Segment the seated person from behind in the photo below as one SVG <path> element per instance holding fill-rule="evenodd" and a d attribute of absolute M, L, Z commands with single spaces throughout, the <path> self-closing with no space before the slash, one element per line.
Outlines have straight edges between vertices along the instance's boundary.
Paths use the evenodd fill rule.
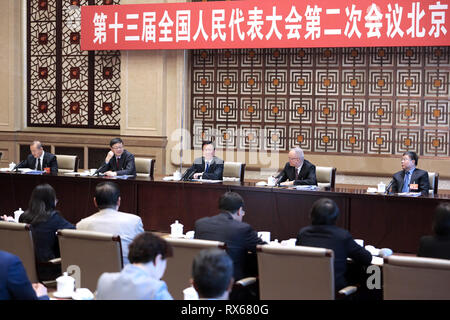
<path fill-rule="evenodd" d="M 255 255 L 249 257 L 248 252 L 256 253 L 256 244 L 265 244 L 258 236 L 255 230 L 249 224 L 242 222 L 245 212 L 243 208 L 245 203 L 239 194 L 232 192 L 227 192 L 219 198 L 219 214 L 211 217 L 206 217 L 196 220 L 194 230 L 196 239 L 211 240 L 224 242 L 227 246 L 226 250 L 233 262 L 234 267 L 234 279 L 237 281 L 248 276 L 255 276 L 257 272 L 253 266 L 256 266 L 256 259 Z"/>
<path fill-rule="evenodd" d="M 355 242 L 351 235 L 348 231 L 338 227 L 335 224 L 339 214 L 339 209 L 334 201 L 325 197 L 314 202 L 310 215 L 311 221 L 311 225 L 303 228 L 299 231 L 297 238 L 296 245 L 324 248 L 330 249 L 334 251 L 334 264 L 335 290 L 338 291 L 348 285 L 346 277 L 347 265 L 347 258 L 351 258 L 356 263 L 363 266 L 367 266 L 371 264 L 372 257 L 369 251 L 366 250 Z"/>
<path fill-rule="evenodd" d="M 213 300 L 228 300 L 232 288 L 234 283 L 233 274 L 233 262 L 224 250 L 216 249 L 210 249 L 208 250 L 202 250 L 194 259 L 192 269 L 192 284 L 199 296 L 200 300 L 204 300 L 208 299 Z"/>
<path fill-rule="evenodd" d="M 418 169 L 416 167 L 418 164 L 418 155 L 414 152 L 408 151 L 403 154 L 401 164 L 402 170 L 393 175 L 392 193 L 416 192 L 420 192 L 424 195 L 428 195 L 430 187 L 428 172 L 424 170 Z"/>
<path fill-rule="evenodd" d="M 19 222 L 30 224 L 32 233 L 37 264 L 37 270 L 39 281 L 47 281 L 56 279 L 61 273 L 61 264 L 46 263 L 52 259 L 59 258 L 60 254 L 59 243 L 56 234 L 57 230 L 62 229 L 75 229 L 74 225 L 65 220 L 59 212 L 55 209 L 57 201 L 55 191 L 49 184 L 43 184 L 35 187 L 31 195 L 28 208 L 19 218 Z"/>
<path fill-rule="evenodd" d="M 442 203 L 436 208 L 435 212 L 433 224 L 433 229 L 434 235 L 428 236 L 424 236 L 420 239 L 420 243 L 418 252 L 418 256 L 423 257 L 446 259 L 450 259 L 450 203 Z"/>
<path fill-rule="evenodd" d="M 127 175 L 136 176 L 135 159 L 133 154 L 124 149 L 123 141 L 119 138 L 115 138 L 110 141 L 110 147 L 111 149 L 108 153 L 105 159 L 105 162 L 99 171 L 107 176 L 118 176 Z"/>
<path fill-rule="evenodd" d="M 304 153 L 301 148 L 297 147 L 298 148 L 291 149 L 288 156 L 289 160 L 282 171 L 277 177 L 278 181 L 282 186 L 303 185 L 317 185 L 316 174 L 316 169 L 315 165 L 304 159 Z"/>
<path fill-rule="evenodd" d="M 94 200 L 94 204 L 99 210 L 99 212 L 81 220 L 76 226 L 78 230 L 94 231 L 119 235 L 121 240 L 124 265 L 128 264 L 128 246 L 137 234 L 144 232 L 142 221 L 139 216 L 132 214 L 120 212 L 118 210 L 121 202 L 120 191 L 118 185 L 112 182 L 102 182 L 97 185 L 95 189 Z"/>
<path fill-rule="evenodd" d="M 184 174 L 193 175 L 194 179 L 223 180 L 223 175 L 224 165 L 223 160 L 215 156 L 215 147 L 211 141 L 206 141 L 202 143 L 202 148 L 203 156 L 195 159 L 193 164 Z"/>
<path fill-rule="evenodd" d="M 27 158 L 27 159 L 18 165 L 17 168 L 29 168 L 33 170 L 43 171 L 45 167 L 46 168 L 50 168 L 50 173 L 58 173 L 58 168 L 56 156 L 50 153 L 43 150 L 42 144 L 38 141 L 33 141 L 30 147 L 31 154 Z"/>
<path fill-rule="evenodd" d="M 172 300 L 173 298 L 168 291 L 166 283 L 161 280 L 166 268 L 167 258 L 172 255 L 172 248 L 165 240 L 149 232 L 143 232 L 134 239 L 129 246 L 129 251 L 128 256 L 130 263 L 123 268 L 121 272 L 115 273 L 103 273 L 98 280 L 96 299 L 99 300 Z"/>
<path fill-rule="evenodd" d="M 26 273 L 26 271 L 19 257 L 5 251 L 0 251 L 0 300 L 49 300 L 46 287 L 39 283 L 35 283 L 31 284 Z"/>

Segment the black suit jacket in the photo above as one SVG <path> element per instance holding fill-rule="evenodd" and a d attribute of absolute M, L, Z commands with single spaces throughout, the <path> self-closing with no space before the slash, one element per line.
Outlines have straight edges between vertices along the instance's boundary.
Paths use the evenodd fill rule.
<path fill-rule="evenodd" d="M 446 259 L 450 259 L 450 236 L 423 236 L 420 240 L 419 248 L 418 252 L 418 256 L 423 257 L 435 258 Z"/>
<path fill-rule="evenodd" d="M 125 175 L 129 175 L 136 176 L 136 172 L 134 155 L 129 152 L 126 150 L 124 150 L 119 160 L 119 167 L 117 167 L 116 158 L 114 155 L 110 160 L 99 172 L 103 173 L 107 171 L 111 171 L 116 172 L 118 176 Z"/>
<path fill-rule="evenodd" d="M 258 238 L 257 233 L 249 224 L 235 220 L 232 217 L 229 213 L 221 213 L 211 217 L 205 217 L 196 221 L 195 226 L 195 238 L 198 239 L 220 241 L 224 242 L 227 247 L 227 252 L 232 260 L 234 267 L 234 277 L 236 281 L 247 276 L 255 276 L 256 270 L 250 270 L 250 266 L 256 265 L 256 262 L 249 261 L 247 253 L 250 252 L 256 253 L 256 244 L 265 244 L 260 238 Z"/>
<path fill-rule="evenodd" d="M 416 168 L 411 175 L 410 184 L 418 184 L 418 190 L 410 190 L 410 192 L 420 192 L 424 195 L 428 195 L 430 187 L 428 172 L 424 170 L 418 169 Z M 400 193 L 403 187 L 405 172 L 406 171 L 402 170 L 393 175 L 393 179 L 394 181 L 391 189 L 393 193 Z"/>
<path fill-rule="evenodd" d="M 5 251 L 0 251 L 0 300 L 49 300 L 48 296 L 37 297 L 35 292 L 29 280 L 24 267 L 20 259 L 16 256 Z"/>
<path fill-rule="evenodd" d="M 290 166 L 289 162 L 287 162 L 284 168 L 281 173 L 277 177 L 277 179 L 282 179 L 278 182 L 283 182 L 287 180 L 294 181 L 294 185 L 317 185 L 316 174 L 316 168 L 313 164 L 306 160 L 305 159 L 298 176 L 298 180 L 295 180 L 295 167 Z"/>
<path fill-rule="evenodd" d="M 51 173 L 57 173 L 58 171 L 57 159 L 56 156 L 50 153 L 44 151 L 44 155 L 41 166 L 42 166 L 42 170 L 47 167 L 49 167 Z M 29 156 L 28 154 L 26 161 L 21 164 L 18 168 L 29 168 L 35 171 L 37 159 L 31 154 Z"/>
<path fill-rule="evenodd" d="M 202 173 L 203 171 L 202 179 L 217 180 L 223 180 L 223 171 L 224 167 L 223 160 L 217 157 L 213 157 L 207 172 L 205 172 L 204 173 L 205 167 L 205 161 L 204 157 L 200 157 L 195 159 L 193 165 L 185 172 L 189 171 L 195 173 Z"/>
<path fill-rule="evenodd" d="M 298 245 L 325 248 L 330 249 L 334 251 L 335 290 L 337 291 L 348 285 L 346 277 L 347 265 L 347 257 L 351 258 L 356 263 L 360 265 L 367 266 L 371 264 L 372 257 L 369 251 L 366 250 L 355 242 L 349 232 L 334 225 L 311 225 L 301 229 L 298 234 L 296 244 Z"/>
<path fill-rule="evenodd" d="M 60 257 L 60 252 L 58 240 L 56 233 L 58 229 L 75 229 L 75 226 L 66 220 L 55 210 L 47 221 L 31 225 L 31 228 L 34 245 L 36 259 L 38 263 L 37 268 L 38 276 L 40 281 L 53 280 L 60 274 L 60 265 L 44 264 L 49 260 Z M 19 217 L 19 222 L 31 224 L 32 220 L 32 216 L 27 211 Z"/>

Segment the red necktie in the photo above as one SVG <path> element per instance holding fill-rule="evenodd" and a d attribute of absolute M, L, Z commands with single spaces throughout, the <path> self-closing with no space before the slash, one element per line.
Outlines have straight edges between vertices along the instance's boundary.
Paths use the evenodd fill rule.
<path fill-rule="evenodd" d="M 295 168 L 295 180 L 298 180 L 299 173 L 298 168 Z"/>
<path fill-rule="evenodd" d="M 119 158 L 116 158 L 116 165 L 118 171 L 119 169 Z"/>

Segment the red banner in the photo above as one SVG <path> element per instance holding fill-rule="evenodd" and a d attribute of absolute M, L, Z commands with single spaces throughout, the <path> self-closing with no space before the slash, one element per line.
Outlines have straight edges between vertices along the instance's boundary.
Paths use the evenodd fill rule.
<path fill-rule="evenodd" d="M 338 47 L 411 46 L 450 46 L 450 28 L 448 20 L 450 0 L 431 1 L 389 0 L 362 0 L 353 2 L 348 0 L 322 1 L 269 0 L 257 1 L 231 1 L 103 6 L 83 6 L 81 10 L 81 50 L 140 50 L 163 49 L 240 48 Z"/>

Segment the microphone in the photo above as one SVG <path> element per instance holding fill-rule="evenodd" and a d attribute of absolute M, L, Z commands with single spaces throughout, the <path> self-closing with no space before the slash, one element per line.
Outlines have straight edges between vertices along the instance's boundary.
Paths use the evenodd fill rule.
<path fill-rule="evenodd" d="M 195 168 L 194 170 L 191 166 L 191 168 L 187 169 L 183 176 L 181 180 L 183 181 L 187 181 L 191 179 L 195 172 Z"/>
<path fill-rule="evenodd" d="M 100 172 L 100 170 L 101 170 L 109 163 L 104 162 L 96 171 L 93 175 L 92 173 L 92 176 L 96 176 L 96 175 L 98 176 Z"/>
<path fill-rule="evenodd" d="M 280 175 L 277 179 L 275 185 L 276 186 L 280 186 L 281 180 L 282 180 L 284 176 L 285 175 L 281 174 Z"/>
<path fill-rule="evenodd" d="M 26 159 L 22 161 L 14 167 L 12 171 L 18 172 L 19 167 L 27 161 L 27 159 Z"/>
<path fill-rule="evenodd" d="M 393 179 L 392 179 L 386 188 L 385 193 L 388 194 L 389 194 L 389 191 L 393 184 L 394 184 L 395 180 Z"/>

